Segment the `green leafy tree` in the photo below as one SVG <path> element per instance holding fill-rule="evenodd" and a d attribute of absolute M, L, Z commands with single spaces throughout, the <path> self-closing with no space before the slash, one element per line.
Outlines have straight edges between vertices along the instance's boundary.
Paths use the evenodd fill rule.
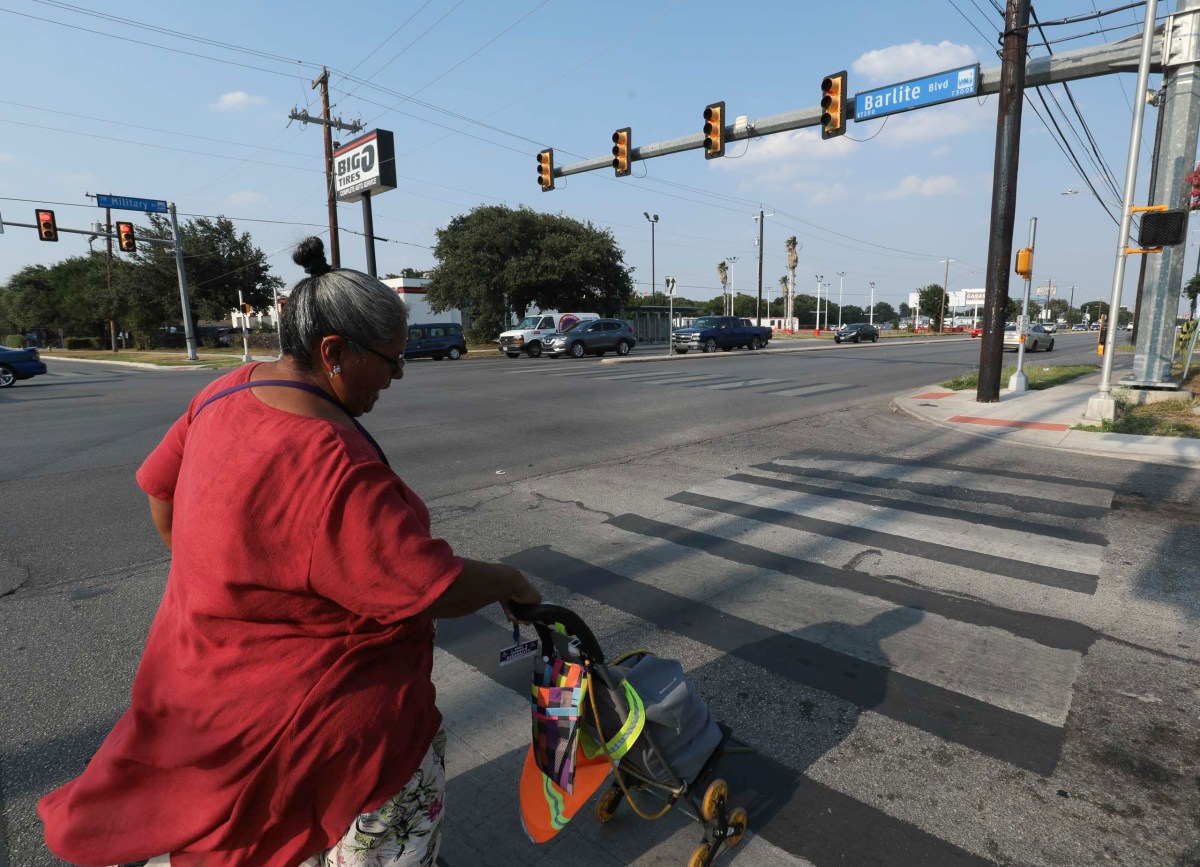
<path fill-rule="evenodd" d="M 817 299 L 815 295 L 801 294 L 795 295 L 793 312 L 798 328 L 812 328 L 816 326 Z"/>
<path fill-rule="evenodd" d="M 1184 293 L 1190 301 L 1190 318 L 1195 320 L 1197 311 L 1197 299 L 1200 294 L 1200 274 L 1197 274 L 1190 278 L 1184 288 Z"/>
<path fill-rule="evenodd" d="M 469 308 L 477 328 L 493 337 L 501 330 L 509 311 L 522 316 L 529 308 L 594 311 L 614 316 L 634 294 L 631 270 L 623 262 L 624 255 L 609 231 L 564 216 L 539 213 L 527 208 L 514 209 L 504 206 L 481 206 L 452 219 L 444 229 L 438 230 L 434 254 L 439 263 L 430 273 L 426 297 L 435 313 L 452 308 Z"/>
<path fill-rule="evenodd" d="M 880 301 L 875 303 L 874 308 L 874 320 L 877 322 L 892 322 L 896 320 L 898 315 L 896 309 L 892 307 L 889 303 Z M 902 308 L 908 306 L 901 304 Z"/>
<path fill-rule="evenodd" d="M 15 333 L 24 333 L 42 327 L 47 327 L 58 320 L 58 300 L 49 269 L 41 265 L 30 265 L 20 270 L 10 278 L 0 292 L 0 315 L 5 323 L 5 330 Z"/>
<path fill-rule="evenodd" d="M 841 310 L 841 321 L 845 324 L 860 322 L 866 322 L 868 318 L 865 310 L 855 305 L 845 305 Z"/>
<path fill-rule="evenodd" d="M 901 302 L 899 306 L 898 313 L 899 318 L 904 319 L 909 319 L 912 315 L 912 308 L 905 302 Z"/>
<path fill-rule="evenodd" d="M 239 289 L 244 301 L 257 310 L 272 306 L 274 292 L 284 286 L 283 281 L 271 273 L 265 254 L 253 244 L 250 233 L 238 233 L 230 219 L 198 217 L 183 223 L 180 232 L 193 318 L 221 320 L 237 305 Z M 130 256 L 130 268 L 124 269 L 122 285 L 131 315 L 140 330 L 145 331 L 180 322 L 178 279 L 174 254 L 169 246 L 142 242 Z M 135 236 L 168 240 L 172 237 L 170 223 L 165 217 L 151 214 L 149 226 L 135 228 Z"/>
<path fill-rule="evenodd" d="M 949 298 L 941 285 L 931 284 L 918 291 L 918 308 L 920 315 L 929 317 L 930 326 L 933 331 L 941 332 L 943 326 L 942 317 L 944 311 L 949 309 Z"/>

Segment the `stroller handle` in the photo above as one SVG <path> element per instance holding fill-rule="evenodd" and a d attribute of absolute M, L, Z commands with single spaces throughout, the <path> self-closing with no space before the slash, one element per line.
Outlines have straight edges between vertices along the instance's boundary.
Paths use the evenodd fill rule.
<path fill-rule="evenodd" d="M 582 652 L 593 662 L 604 663 L 603 653 L 595 637 L 581 617 L 566 607 L 549 604 L 530 605 L 511 601 L 508 606 L 513 615 L 534 625 L 544 645 L 550 643 L 549 631 L 554 623 L 561 624 L 572 635 L 578 638 Z"/>

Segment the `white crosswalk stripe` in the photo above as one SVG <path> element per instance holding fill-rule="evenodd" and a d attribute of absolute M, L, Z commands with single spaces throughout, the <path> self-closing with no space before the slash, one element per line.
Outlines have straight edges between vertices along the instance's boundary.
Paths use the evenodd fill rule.
<path fill-rule="evenodd" d="M 680 659 L 720 716 L 760 752 L 759 780 L 779 780 L 786 806 L 764 813 L 756 833 L 806 864 L 869 863 L 864 844 L 849 833 L 832 848 L 810 847 L 775 822 L 821 823 L 825 804 L 837 801 L 844 821 L 863 822 L 863 833 L 893 822 L 890 833 L 909 837 L 904 864 L 990 864 L 989 852 L 961 850 L 922 828 L 919 819 L 889 815 L 887 803 L 824 789 L 822 806 L 806 803 L 794 779 L 818 759 L 834 761 L 851 737 L 835 720 L 856 718 L 861 732 L 891 731 L 889 744 L 855 749 L 905 750 L 904 744 L 944 744 L 966 779 L 988 778 L 996 787 L 1015 786 L 1005 767 L 1049 777 L 1060 760 L 1076 679 L 1096 633 L 1075 618 L 1080 601 L 1095 592 L 1105 561 L 1107 540 L 1097 532 L 1094 511 L 1111 507 L 1113 491 L 1094 483 L 1021 479 L 999 471 L 840 455 L 798 455 L 696 485 L 669 496 L 653 518 L 623 513 L 507 559 L 539 577 L 548 600 L 569 606 L 585 619 L 610 654 L 642 645 Z M 1083 512 L 1047 515 L 1022 509 L 1033 485 L 1042 503 L 1061 497 Z M 767 703 L 728 700 L 730 677 L 757 695 L 773 696 Z M 1062 566 L 1047 567 L 1044 552 L 1052 548 Z M 806 721 L 797 719 L 795 708 L 810 707 Z"/>

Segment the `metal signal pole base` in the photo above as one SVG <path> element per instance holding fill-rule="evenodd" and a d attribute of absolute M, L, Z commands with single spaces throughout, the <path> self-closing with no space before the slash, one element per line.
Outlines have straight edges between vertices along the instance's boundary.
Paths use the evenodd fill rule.
<path fill-rule="evenodd" d="M 1088 420 L 1111 420 L 1115 419 L 1116 402 L 1111 392 L 1102 392 L 1089 398 L 1087 409 L 1083 417 Z"/>

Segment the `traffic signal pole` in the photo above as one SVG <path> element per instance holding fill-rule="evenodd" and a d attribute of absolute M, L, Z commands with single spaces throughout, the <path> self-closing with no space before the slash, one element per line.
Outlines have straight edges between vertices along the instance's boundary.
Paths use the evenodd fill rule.
<path fill-rule="evenodd" d="M 176 262 L 188 359 L 194 361 L 198 360 L 196 336 L 191 316 L 188 286 L 183 257 L 182 243 L 178 225 L 176 207 L 174 202 L 169 202 L 168 209 L 172 230 L 173 248 Z"/>

